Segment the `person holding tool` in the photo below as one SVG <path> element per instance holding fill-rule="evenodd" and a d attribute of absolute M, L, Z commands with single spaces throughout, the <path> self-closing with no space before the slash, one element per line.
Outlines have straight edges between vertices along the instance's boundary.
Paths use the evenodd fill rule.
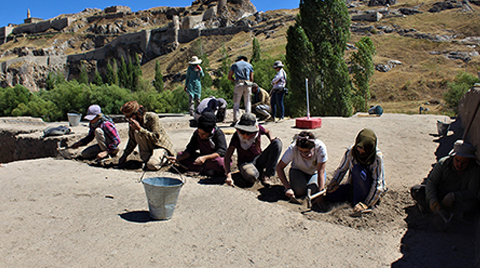
<path fill-rule="evenodd" d="M 308 131 L 302 131 L 294 138 L 294 142 L 290 145 L 283 155 L 276 167 L 277 174 L 285 188 L 285 196 L 293 200 L 299 197 L 305 196 L 307 193 L 307 189 L 310 189 L 312 193 L 315 193 L 324 190 L 326 174 L 326 161 L 328 160 L 326 147 L 324 143 L 318 139 L 315 138 L 314 134 Z M 288 180 L 284 171 L 285 167 L 291 162 L 292 163 L 289 172 L 289 176 L 290 180 Z M 323 200 L 323 196 L 318 196 L 317 201 Z"/>
<path fill-rule="evenodd" d="M 428 177 L 421 185 L 416 185 L 411 188 L 411 195 L 416 202 L 417 206 L 422 213 L 430 211 L 442 217 L 445 221 L 449 221 L 448 213 L 456 219 L 462 220 L 478 213 L 480 196 L 479 192 L 480 188 L 480 167 L 476 162 L 476 148 L 469 143 L 462 140 L 457 140 L 449 154 L 438 161 L 433 168 Z"/>
<path fill-rule="evenodd" d="M 327 187 L 327 191 L 326 200 L 330 202 L 351 202 L 354 208 L 354 213 L 360 213 L 369 211 L 375 206 L 386 189 L 384 169 L 383 155 L 377 147 L 377 137 L 373 130 L 365 128 L 358 133 L 354 145 L 347 149 L 339 166 L 334 173 L 333 177 Z M 349 172 L 347 184 L 340 184 L 348 171 Z"/>

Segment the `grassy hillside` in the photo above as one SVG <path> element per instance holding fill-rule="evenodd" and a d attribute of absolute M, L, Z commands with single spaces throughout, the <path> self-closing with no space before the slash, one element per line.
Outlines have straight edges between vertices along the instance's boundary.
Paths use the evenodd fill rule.
<path fill-rule="evenodd" d="M 377 53 L 374 59 L 374 64 L 385 64 L 390 60 L 396 60 L 402 63 L 388 72 L 375 71 L 371 84 L 371 105 L 381 104 L 387 112 L 395 112 L 418 113 L 419 107 L 428 104 L 429 113 L 444 113 L 442 97 L 448 86 L 458 72 L 463 71 L 475 74 L 480 71 L 480 57 L 472 57 L 472 61 L 464 62 L 459 59 L 450 59 L 445 56 L 451 52 L 480 52 L 478 46 L 461 44 L 458 40 L 472 36 L 480 36 L 480 7 L 471 4 L 474 12 L 463 12 L 459 8 L 433 13 L 427 11 L 437 2 L 411 0 L 413 1 L 401 1 L 388 9 L 413 8 L 424 13 L 407 16 L 399 16 L 384 18 L 378 22 L 351 22 L 357 26 L 372 26 L 376 28 L 366 33 L 352 33 L 350 44 L 353 44 L 365 35 L 369 35 L 376 47 Z M 273 31 L 256 35 L 252 32 L 241 32 L 233 36 L 223 36 L 201 37 L 202 48 L 208 55 L 212 69 L 218 68 L 221 63 L 221 49 L 225 47 L 232 61 L 240 54 L 250 57 L 252 53 L 252 41 L 255 36 L 260 41 L 262 56 L 275 58 L 285 53 L 286 30 L 295 22 L 284 18 L 295 16 L 299 9 L 267 11 L 266 15 L 271 19 L 261 22 L 258 26 L 268 27 L 272 25 L 278 25 Z M 40 48 L 54 47 L 69 41 L 72 46 L 65 50 L 66 54 L 82 53 L 86 51 L 81 45 L 91 37 L 85 31 L 90 25 L 84 25 L 75 33 L 48 33 L 34 37 L 30 36 L 17 38 L 15 42 L 10 42 L 0 46 L 0 53 L 19 47 Z M 193 46 L 196 41 L 181 44 L 177 50 L 169 54 L 161 56 L 142 65 L 144 79 L 152 80 L 154 76 L 155 60 L 160 61 L 164 76 L 185 73 L 190 58 L 196 53 Z M 413 30 L 417 33 L 454 36 L 454 40 L 449 42 L 434 42 L 429 40 L 403 36 L 397 32 L 385 33 L 375 30 L 385 26 L 397 29 Z M 15 57 L 11 55 L 0 56 L 0 62 Z M 170 89 L 179 85 L 167 81 L 166 87 Z M 360 5 L 356 10 L 376 9 Z M 159 18 L 159 27 L 168 22 Z M 115 36 L 107 37 L 107 42 L 113 40 Z M 351 51 L 346 51 L 347 59 Z M 136 31 L 144 29 L 137 26 Z"/>

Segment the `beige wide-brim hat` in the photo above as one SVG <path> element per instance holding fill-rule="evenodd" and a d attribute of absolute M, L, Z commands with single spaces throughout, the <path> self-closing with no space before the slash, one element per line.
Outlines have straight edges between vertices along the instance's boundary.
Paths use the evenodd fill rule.
<path fill-rule="evenodd" d="M 277 61 L 275 61 L 273 67 L 274 68 L 282 68 L 284 67 L 283 63 L 279 60 Z"/>
<path fill-rule="evenodd" d="M 202 60 L 197 57 L 198 56 L 193 56 L 190 62 L 188 63 L 191 65 L 197 65 L 202 63 Z"/>
<path fill-rule="evenodd" d="M 457 140 L 454 144 L 454 148 L 450 151 L 449 155 L 451 156 L 455 156 L 456 155 L 468 158 L 476 158 L 476 150 L 474 146 L 469 143 L 462 140 Z"/>

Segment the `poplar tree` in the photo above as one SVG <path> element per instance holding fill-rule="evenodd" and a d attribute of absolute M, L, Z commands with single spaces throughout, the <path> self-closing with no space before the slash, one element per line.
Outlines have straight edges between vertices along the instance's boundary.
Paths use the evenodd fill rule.
<path fill-rule="evenodd" d="M 128 79 L 127 66 L 125 62 L 125 60 L 122 55 L 120 62 L 118 72 L 119 86 L 121 87 L 128 88 Z"/>
<path fill-rule="evenodd" d="M 155 69 L 155 79 L 153 83 L 153 84 L 155 88 L 158 92 L 162 92 L 164 88 L 163 77 L 161 70 L 161 66 L 159 61 L 157 59 Z"/>
<path fill-rule="evenodd" d="M 370 98 L 369 82 L 374 73 L 373 57 L 376 53 L 375 47 L 372 41 L 369 37 L 365 36 L 360 39 L 360 40 L 354 44 L 359 49 L 355 52 L 353 52 L 350 58 L 353 75 L 353 82 L 356 88 L 355 92 L 355 96 L 353 100 L 355 109 L 358 111 L 362 111 L 364 112 L 368 111 L 368 101 Z"/>
<path fill-rule="evenodd" d="M 298 79 L 302 80 L 309 79 L 310 110 L 313 115 L 331 115 L 350 116 L 352 112 L 351 101 L 351 84 L 347 64 L 343 58 L 347 43 L 350 37 L 350 18 L 346 4 L 341 0 L 300 0 L 300 11 L 295 25 L 290 27 L 287 33 L 287 62 L 290 73 L 290 78 L 295 77 L 294 73 L 299 74 Z M 289 83 L 292 91 L 304 91 L 305 82 Z M 305 62 L 308 66 L 302 66 Z"/>
<path fill-rule="evenodd" d="M 254 38 L 253 40 L 252 51 L 253 49 L 252 57 L 250 62 L 253 64 L 253 63 L 261 60 L 261 50 L 259 42 L 257 38 Z"/>
<path fill-rule="evenodd" d="M 101 76 L 99 72 L 98 71 L 97 69 L 95 72 L 94 82 L 93 83 L 98 86 L 102 85 L 103 83 L 102 77 Z"/>
<path fill-rule="evenodd" d="M 110 85 L 118 85 L 118 75 L 116 70 L 117 68 L 116 61 L 117 60 L 113 59 L 113 67 L 109 62 L 107 65 L 106 75 L 105 76 L 104 83 Z"/>

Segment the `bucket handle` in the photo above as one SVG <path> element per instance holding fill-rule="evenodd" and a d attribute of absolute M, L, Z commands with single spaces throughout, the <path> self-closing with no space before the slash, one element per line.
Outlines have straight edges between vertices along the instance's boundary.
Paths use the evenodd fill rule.
<path fill-rule="evenodd" d="M 81 113 L 75 110 L 71 110 L 67 113 L 72 113 L 81 114 Z"/>
<path fill-rule="evenodd" d="M 162 167 L 169 166 L 170 166 L 180 175 L 180 179 L 183 185 L 184 184 L 187 182 L 179 170 L 173 165 L 174 164 L 168 161 L 163 162 L 169 164 L 163 164 Z M 147 171 L 146 169 L 142 174 L 142 175 L 137 181 L 137 183 L 143 182 L 142 181 Z"/>

